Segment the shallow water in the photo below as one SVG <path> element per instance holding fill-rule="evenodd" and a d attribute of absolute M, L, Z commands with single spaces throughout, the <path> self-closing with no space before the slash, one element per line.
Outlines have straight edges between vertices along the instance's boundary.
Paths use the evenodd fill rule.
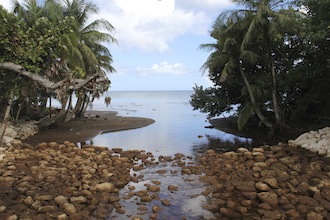
<path fill-rule="evenodd" d="M 104 103 L 104 97 L 94 101 L 93 106 L 89 109 L 105 111 L 103 110 L 117 111 L 120 116 L 129 116 L 144 117 L 154 119 L 155 123 L 146 127 L 132 130 L 107 133 L 99 135 L 92 139 L 91 143 L 98 146 L 106 146 L 110 148 L 123 148 L 124 150 L 141 149 L 154 153 L 154 155 L 167 155 L 171 156 L 177 153 L 182 153 L 186 155 L 194 155 L 202 152 L 208 149 L 212 145 L 213 150 L 228 150 L 242 146 L 250 146 L 251 139 L 239 137 L 214 129 L 204 128 L 210 125 L 207 119 L 207 115 L 193 110 L 189 102 L 192 91 L 154 91 L 120 92 L 115 91 L 107 93 L 111 98 L 111 105 L 107 108 Z"/>

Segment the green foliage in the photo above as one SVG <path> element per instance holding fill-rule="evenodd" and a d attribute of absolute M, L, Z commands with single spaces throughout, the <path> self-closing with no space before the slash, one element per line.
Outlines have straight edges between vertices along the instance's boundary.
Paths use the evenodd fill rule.
<path fill-rule="evenodd" d="M 241 130 L 245 127 L 252 114 L 254 113 L 254 109 L 252 103 L 249 102 L 248 104 L 239 110 L 238 117 L 237 121 L 238 129 Z"/>
<path fill-rule="evenodd" d="M 329 66 L 329 38 L 330 34 L 328 14 L 330 7 L 329 1 L 305 0 L 298 1 L 309 9 L 307 16 L 296 11 L 297 6 L 285 1 L 265 0 L 267 1 L 234 1 L 246 7 L 246 9 L 229 11 L 222 13 L 215 22 L 210 33 L 217 42 L 212 44 L 204 44 L 200 47 L 212 52 L 202 68 L 209 71 L 209 77 L 214 83 L 215 87 L 195 90 L 195 94 L 200 98 L 199 103 L 203 103 L 202 105 L 192 102 L 193 107 L 208 113 L 212 116 L 220 115 L 226 107 L 215 109 L 214 105 L 208 105 L 208 103 L 225 103 L 240 106 L 237 113 L 239 130 L 249 123 L 260 124 L 255 120 L 248 120 L 252 117 L 258 117 L 262 124 L 267 120 L 277 124 L 278 118 L 275 112 L 279 112 L 280 120 L 295 124 L 312 112 L 329 112 L 330 102 L 330 89 L 326 84 L 330 81 Z M 210 96 L 209 91 L 219 94 L 227 94 L 224 96 Z M 326 102 L 327 110 L 322 111 L 321 106 Z M 227 79 L 235 79 L 235 83 L 228 83 Z M 228 100 L 235 100 L 235 102 L 225 102 Z"/>
<path fill-rule="evenodd" d="M 105 71 L 114 71 L 112 65 L 112 58 L 110 50 L 101 43 L 108 42 L 114 43 L 117 40 L 108 33 L 114 29 L 110 22 L 100 19 L 86 24 L 91 13 L 95 13 L 97 9 L 95 4 L 91 2 L 83 0 L 68 0 L 62 4 L 55 0 L 48 0 L 40 4 L 33 0 L 27 0 L 23 6 L 16 0 L 14 12 L 8 12 L 0 5 L 0 63 L 5 62 L 11 62 L 20 65 L 27 70 L 42 76 L 55 83 L 64 79 L 84 79 L 89 76 L 97 74 L 106 77 L 102 82 L 98 81 L 79 92 L 86 95 L 91 94 L 94 96 L 98 96 L 109 88 L 110 80 L 107 79 Z M 53 95 L 37 84 L 7 71 L 0 70 L 0 91 L 2 95 L 0 99 L 0 114 L 7 102 L 6 100 L 10 91 L 15 90 L 14 104 L 28 106 L 32 105 L 44 107 L 48 96 Z M 98 31 L 100 27 L 108 32 L 102 32 Z M 22 91 L 28 86 L 28 93 Z M 66 97 L 69 94 L 61 94 Z"/>

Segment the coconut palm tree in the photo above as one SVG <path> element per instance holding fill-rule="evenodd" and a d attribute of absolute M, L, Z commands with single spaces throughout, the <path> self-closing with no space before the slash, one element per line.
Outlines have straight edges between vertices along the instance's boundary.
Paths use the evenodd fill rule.
<path fill-rule="evenodd" d="M 257 55 L 249 51 L 244 51 L 239 47 L 243 39 L 239 32 L 242 30 L 229 29 L 233 22 L 241 22 L 237 20 L 226 19 L 222 13 L 217 19 L 212 27 L 211 36 L 217 40 L 217 42 L 212 44 L 202 44 L 199 48 L 210 51 L 214 51 L 208 58 L 201 68 L 205 70 L 204 71 L 208 69 L 212 74 L 220 75 L 219 79 L 220 83 L 225 81 L 230 74 L 240 74 L 247 89 L 250 100 L 241 110 L 238 115 L 238 125 L 239 129 L 242 129 L 249 119 L 251 111 L 254 111 L 262 123 L 266 125 L 267 127 L 272 128 L 273 124 L 264 116 L 261 110 L 262 106 L 257 102 L 255 93 L 243 69 L 244 62 L 248 60 L 251 62 Z"/>
<path fill-rule="evenodd" d="M 233 23 L 231 27 L 229 27 L 227 31 L 232 29 L 245 30 L 243 40 L 241 44 L 241 50 L 252 50 L 259 54 L 263 59 L 263 64 L 265 65 L 265 69 L 270 73 L 272 84 L 272 101 L 275 120 L 277 125 L 282 126 L 284 123 L 281 117 L 281 113 L 280 106 L 278 102 L 277 79 L 278 70 L 276 68 L 277 62 L 274 57 L 278 52 L 277 47 L 280 42 L 284 43 L 286 35 L 291 35 L 297 33 L 298 28 L 294 19 L 289 16 L 288 9 L 290 1 L 276 0 L 232 0 L 247 9 L 230 11 L 226 12 L 229 17 L 234 18 L 240 17 L 244 19 L 240 22 Z"/>
<path fill-rule="evenodd" d="M 79 113 L 81 114 L 87 105 L 88 100 L 88 94 L 92 94 L 94 98 L 108 89 L 110 82 L 107 77 L 105 71 L 115 71 L 112 65 L 112 57 L 108 48 L 101 43 L 116 43 L 116 39 L 109 33 L 115 28 L 107 21 L 102 19 L 98 19 L 87 24 L 88 19 L 92 13 L 97 12 L 97 6 L 91 2 L 83 0 L 66 0 L 61 4 L 55 0 L 47 0 L 42 4 L 37 4 L 36 0 L 27 0 L 25 4 L 21 5 L 18 1 L 15 1 L 15 13 L 28 24 L 32 25 L 39 19 L 48 19 L 53 26 L 48 28 L 55 28 L 59 25 L 63 25 L 67 28 L 59 36 L 59 43 L 54 50 L 58 50 L 57 56 L 51 56 L 52 60 L 48 62 L 48 67 L 42 71 L 44 74 L 53 79 L 61 80 L 63 78 L 86 78 L 95 74 L 100 76 L 91 87 L 85 86 L 78 91 L 72 91 L 68 94 L 63 94 L 63 105 L 67 105 L 66 116 L 68 114 L 67 121 Z M 68 96 L 70 101 L 72 93 L 75 92 L 78 98 L 76 105 L 71 112 L 71 101 L 67 104 Z M 63 120 L 62 117 L 57 121 Z M 104 32 L 99 31 L 101 28 Z"/>

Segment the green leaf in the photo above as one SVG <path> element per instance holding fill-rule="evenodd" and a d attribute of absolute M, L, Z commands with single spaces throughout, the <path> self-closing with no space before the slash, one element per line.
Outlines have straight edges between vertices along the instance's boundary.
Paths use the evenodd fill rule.
<path fill-rule="evenodd" d="M 242 111 L 239 111 L 238 116 L 238 129 L 241 130 L 244 128 L 248 121 L 250 117 L 252 112 L 253 112 L 253 107 L 251 103 L 249 103 L 240 110 Z"/>

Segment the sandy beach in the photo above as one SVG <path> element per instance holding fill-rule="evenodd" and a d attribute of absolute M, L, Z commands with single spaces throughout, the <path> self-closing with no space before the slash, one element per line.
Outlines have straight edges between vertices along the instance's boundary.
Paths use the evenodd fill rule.
<path fill-rule="evenodd" d="M 60 124 L 56 127 L 53 127 L 39 132 L 35 135 L 24 141 L 34 145 L 43 142 L 53 142 L 62 143 L 65 141 L 69 141 L 74 143 L 87 141 L 92 138 L 101 133 L 110 132 L 133 129 L 144 127 L 154 123 L 154 120 L 148 118 L 134 117 L 124 117 L 118 116 L 116 112 L 112 111 L 87 111 L 84 118 L 78 118 L 67 123 Z"/>

